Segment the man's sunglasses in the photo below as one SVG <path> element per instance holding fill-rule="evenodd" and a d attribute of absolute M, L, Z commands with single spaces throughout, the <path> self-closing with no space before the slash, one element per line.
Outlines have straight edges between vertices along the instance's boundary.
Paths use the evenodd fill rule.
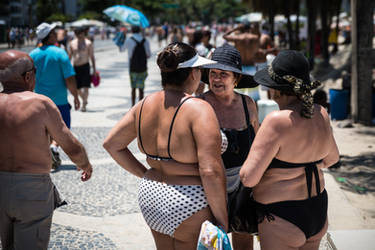
<path fill-rule="evenodd" d="M 36 69 L 34 65 L 33 68 L 29 70 L 24 72 L 23 74 L 22 72 L 22 76 L 25 76 L 26 74 L 27 73 L 33 71 L 35 75 L 36 73 Z"/>

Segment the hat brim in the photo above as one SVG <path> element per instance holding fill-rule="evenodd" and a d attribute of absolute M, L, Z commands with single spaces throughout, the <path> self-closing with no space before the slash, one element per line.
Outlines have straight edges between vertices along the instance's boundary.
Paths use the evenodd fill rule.
<path fill-rule="evenodd" d="M 195 61 L 191 67 L 202 67 L 211 65 L 216 63 L 216 61 L 211 60 L 198 55 L 198 60 Z"/>
<path fill-rule="evenodd" d="M 242 75 L 242 76 L 239 82 L 235 88 L 239 89 L 242 88 L 253 88 L 259 85 L 255 80 L 254 82 L 253 76 L 248 73 L 245 72 L 238 69 L 239 68 L 232 67 L 224 64 L 218 63 L 214 63 L 216 64 L 211 64 L 203 66 L 203 68 L 208 69 L 217 69 L 225 71 L 229 71 L 237 73 Z M 208 85 L 208 75 L 205 76 L 206 77 L 201 77 L 205 80 L 203 82 L 207 83 Z M 207 74 L 208 74 L 208 71 L 204 73 Z"/>
<path fill-rule="evenodd" d="M 208 65 L 217 63 L 217 62 L 203 57 L 196 54 L 194 57 L 184 62 L 180 63 L 177 69 L 184 68 L 190 68 L 207 66 Z"/>
<path fill-rule="evenodd" d="M 254 76 L 254 81 L 261 85 L 265 86 L 269 88 L 280 90 L 287 90 L 291 88 L 291 85 L 289 84 L 280 84 L 274 81 L 270 76 L 268 72 L 268 67 L 256 72 Z"/>
<path fill-rule="evenodd" d="M 54 23 L 50 25 L 48 33 L 44 36 L 42 37 L 37 35 L 37 38 L 40 40 L 42 40 L 49 35 L 51 31 L 55 29 L 57 26 L 57 25 L 58 24 Z"/>

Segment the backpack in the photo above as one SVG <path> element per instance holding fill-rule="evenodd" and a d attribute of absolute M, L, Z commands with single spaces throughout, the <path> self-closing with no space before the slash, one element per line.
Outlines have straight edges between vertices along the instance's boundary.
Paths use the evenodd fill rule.
<path fill-rule="evenodd" d="M 145 39 L 143 38 L 141 42 L 138 42 L 134 37 L 130 37 L 136 42 L 136 46 L 134 49 L 133 54 L 130 61 L 130 72 L 135 72 L 139 73 L 144 72 L 147 70 L 147 58 L 144 46 Z"/>

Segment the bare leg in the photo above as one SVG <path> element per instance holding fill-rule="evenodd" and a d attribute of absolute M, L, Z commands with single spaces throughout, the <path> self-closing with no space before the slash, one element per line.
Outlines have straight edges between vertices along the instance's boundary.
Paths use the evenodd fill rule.
<path fill-rule="evenodd" d="M 143 88 L 139 88 L 139 101 L 143 99 L 144 95 L 144 89 Z"/>
<path fill-rule="evenodd" d="M 253 250 L 253 237 L 251 234 L 243 233 L 232 233 L 232 241 L 233 249 L 236 250 Z"/>
<path fill-rule="evenodd" d="M 84 93 L 83 88 L 78 88 L 80 89 L 77 89 L 78 94 L 82 101 L 83 103 L 84 99 Z M 84 111 L 82 112 L 86 111 L 83 107 L 85 106 L 82 106 L 81 111 Z"/>
<path fill-rule="evenodd" d="M 86 103 L 87 104 L 89 93 L 89 88 L 88 87 L 84 87 L 83 90 L 83 103 Z"/>
<path fill-rule="evenodd" d="M 155 242 L 156 248 L 159 250 L 173 250 L 174 248 L 174 239 L 168 235 L 157 232 L 151 229 L 152 234 Z"/>
<path fill-rule="evenodd" d="M 271 250 L 275 249 L 282 250 L 295 250 L 299 248 L 306 243 L 306 238 L 304 234 L 298 227 L 291 223 L 277 216 L 273 215 L 275 220 L 269 222 L 266 218 L 262 223 L 258 224 L 259 235 L 261 248 L 263 250 Z"/>
<path fill-rule="evenodd" d="M 197 241 L 199 236 L 201 224 L 206 220 L 212 221 L 213 217 L 211 212 L 208 207 L 197 212 L 179 225 L 175 232 L 173 237 L 168 236 L 168 235 L 157 232 L 151 229 L 157 249 L 160 250 L 178 250 L 182 249 L 187 250 L 195 250 L 197 246 Z"/>
<path fill-rule="evenodd" d="M 82 111 L 86 111 L 86 107 L 88 102 L 87 103 L 89 93 L 89 89 L 88 87 L 84 87 L 79 91 L 81 92 L 82 104 Z"/>
<path fill-rule="evenodd" d="M 197 242 L 199 237 L 200 230 L 202 223 L 206 220 L 213 221 L 214 219 L 210 209 L 207 207 L 197 212 L 190 217 L 179 225 L 174 234 L 175 241 L 174 244 L 176 250 L 183 249 L 190 250 L 195 250 L 197 246 Z"/>
<path fill-rule="evenodd" d="M 132 102 L 132 106 L 136 105 L 135 104 L 135 99 L 136 89 L 134 88 L 132 88 L 131 95 Z"/>
<path fill-rule="evenodd" d="M 318 250 L 319 248 L 320 242 L 322 238 L 326 233 L 328 228 L 328 220 L 326 220 L 326 222 L 323 228 L 320 232 L 313 236 L 309 238 L 306 242 L 300 249 L 301 250 Z"/>

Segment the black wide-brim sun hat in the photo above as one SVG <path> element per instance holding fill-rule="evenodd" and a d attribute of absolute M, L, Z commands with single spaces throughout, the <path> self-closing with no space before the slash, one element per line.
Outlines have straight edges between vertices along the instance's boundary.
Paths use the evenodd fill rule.
<path fill-rule="evenodd" d="M 215 49 L 212 55 L 211 60 L 216 61 L 216 63 L 203 66 L 202 68 L 209 69 L 217 69 L 225 71 L 229 71 L 237 73 L 242 75 L 240 80 L 235 88 L 252 88 L 258 86 L 258 83 L 254 81 L 253 76 L 243 71 L 242 70 L 242 66 L 241 57 L 239 52 L 236 48 L 226 43 L 224 45 Z M 202 77 L 202 82 L 208 83 L 208 69 Z"/>
<path fill-rule="evenodd" d="M 289 90 L 294 87 L 283 78 L 284 77 L 289 75 L 302 80 L 304 84 L 310 84 L 311 81 L 309 71 L 309 64 L 307 58 L 300 52 L 292 50 L 282 50 L 274 59 L 271 64 L 271 65 L 257 72 L 254 77 L 254 80 L 261 85 L 274 89 L 281 90 Z"/>

